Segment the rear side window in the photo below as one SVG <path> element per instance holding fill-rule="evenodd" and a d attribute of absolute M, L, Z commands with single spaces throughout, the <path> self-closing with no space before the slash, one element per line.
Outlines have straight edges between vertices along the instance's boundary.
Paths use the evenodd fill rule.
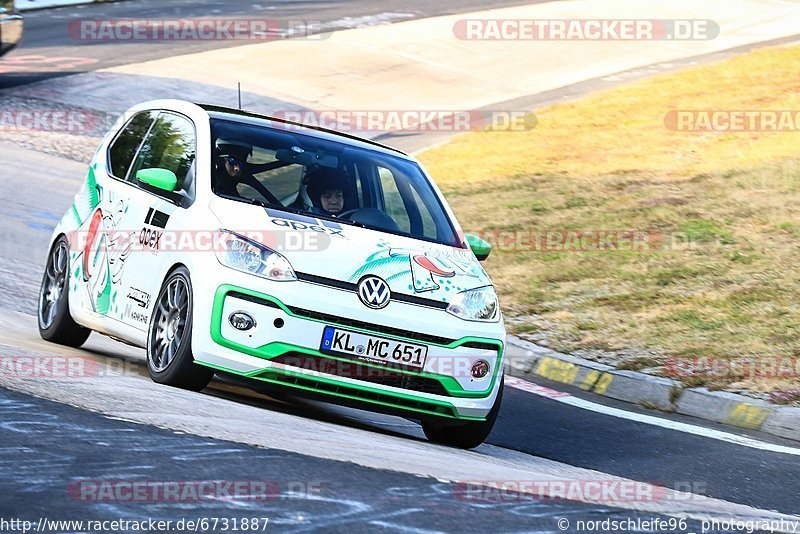
<path fill-rule="evenodd" d="M 137 114 L 131 119 L 111 145 L 109 149 L 109 164 L 112 176 L 121 179 L 125 179 L 129 168 L 144 137 L 147 133 L 156 115 L 156 112 L 149 111 Z"/>

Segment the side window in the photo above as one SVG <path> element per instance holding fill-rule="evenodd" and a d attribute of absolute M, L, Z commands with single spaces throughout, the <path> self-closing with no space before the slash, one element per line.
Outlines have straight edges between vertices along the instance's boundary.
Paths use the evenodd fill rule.
<path fill-rule="evenodd" d="M 386 212 L 395 220 L 401 231 L 431 239 L 436 239 L 437 230 L 436 225 L 430 212 L 412 183 L 403 175 L 395 176 L 390 170 L 383 167 L 378 167 L 378 174 L 381 180 L 381 187 L 383 191 L 383 201 Z"/>
<path fill-rule="evenodd" d="M 438 228 L 428 206 L 417 189 L 418 184 L 412 181 L 405 175 L 396 173 L 389 169 L 378 166 L 377 169 L 382 189 L 384 209 L 397 223 L 401 231 L 417 236 L 433 239 L 437 238 Z"/>
<path fill-rule="evenodd" d="M 416 188 L 415 189 L 412 184 L 411 190 L 415 200 L 415 204 L 419 207 L 420 215 L 422 219 L 423 233 L 426 237 L 432 238 L 436 238 L 437 232 L 436 224 L 431 214 Z"/>
<path fill-rule="evenodd" d="M 187 118 L 170 113 L 161 113 L 142 146 L 127 179 L 138 186 L 142 185 L 136 179 L 136 172 L 142 169 L 153 168 L 167 169 L 174 172 L 178 180 L 176 190 L 191 194 L 194 188 L 194 162 L 196 155 L 196 140 L 194 127 Z M 148 188 L 148 190 L 159 194 L 163 194 L 174 200 L 168 193 Z"/>
<path fill-rule="evenodd" d="M 394 180 L 394 176 L 390 170 L 382 167 L 378 167 L 378 175 L 381 180 L 381 187 L 383 190 L 383 201 L 386 211 L 399 226 L 401 231 L 407 233 L 411 232 L 411 221 L 408 216 L 408 212 L 396 184 Z"/>
<path fill-rule="evenodd" d="M 131 119 L 111 145 L 108 154 L 109 164 L 111 175 L 120 179 L 125 179 L 129 168 L 137 151 L 149 129 L 156 115 L 156 112 L 149 111 L 137 114 Z"/>

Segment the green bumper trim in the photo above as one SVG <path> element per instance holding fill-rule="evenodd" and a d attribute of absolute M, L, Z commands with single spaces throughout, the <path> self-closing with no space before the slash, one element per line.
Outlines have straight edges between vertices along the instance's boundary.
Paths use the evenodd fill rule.
<path fill-rule="evenodd" d="M 361 402 L 400 409 L 420 414 L 451 418 L 466 421 L 485 421 L 486 418 L 459 415 L 457 409 L 452 404 L 440 401 L 419 398 L 409 395 L 388 392 L 368 387 L 345 384 L 336 380 L 322 377 L 315 377 L 286 370 L 271 369 L 249 373 L 242 373 L 227 368 L 204 362 L 196 361 L 196 363 L 216 370 L 227 372 L 269 383 Z"/>
<path fill-rule="evenodd" d="M 353 362 L 353 360 L 323 353 L 318 350 L 280 342 L 273 342 L 254 348 L 238 344 L 223 337 L 221 333 L 222 312 L 226 295 L 231 292 L 240 293 L 275 303 L 285 314 L 298 319 L 336 326 L 348 330 L 376 336 L 419 344 L 419 341 L 325 321 L 296 315 L 280 300 L 272 296 L 225 283 L 216 290 L 211 320 L 211 337 L 219 345 L 250 355 L 266 359 L 272 359 L 292 351 L 347 362 Z M 487 388 L 481 391 L 465 391 L 454 377 L 434 373 L 406 371 L 397 369 L 397 371 L 407 375 L 436 380 L 441 383 L 450 396 L 461 398 L 484 398 L 491 394 L 499 373 L 504 344 L 499 340 L 481 337 L 467 336 L 446 345 L 431 343 L 426 344 L 452 349 L 470 342 L 478 342 L 495 345 L 498 353 L 494 367 L 494 372 Z M 385 367 L 358 361 L 358 364 L 378 369 Z M 366 388 L 375 391 L 379 391 L 386 396 L 386 391 Z M 362 387 L 348 384 L 348 387 Z M 333 379 L 333 383 L 342 384 Z M 261 373 L 259 371 L 249 375 Z M 298 374 L 304 377 L 308 375 Z"/>

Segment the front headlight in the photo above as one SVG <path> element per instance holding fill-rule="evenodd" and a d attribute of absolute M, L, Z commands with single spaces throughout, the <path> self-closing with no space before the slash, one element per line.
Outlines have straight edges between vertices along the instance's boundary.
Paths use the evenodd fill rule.
<path fill-rule="evenodd" d="M 457 294 L 447 309 L 448 312 L 463 319 L 477 321 L 496 321 L 498 318 L 498 300 L 494 288 L 489 286 L 479 288 L 462 292 Z"/>
<path fill-rule="evenodd" d="M 221 264 L 234 269 L 266 278 L 275 281 L 295 281 L 297 278 L 288 260 L 280 254 L 262 245 L 230 231 L 222 230 L 218 232 L 215 252 L 218 260 Z"/>

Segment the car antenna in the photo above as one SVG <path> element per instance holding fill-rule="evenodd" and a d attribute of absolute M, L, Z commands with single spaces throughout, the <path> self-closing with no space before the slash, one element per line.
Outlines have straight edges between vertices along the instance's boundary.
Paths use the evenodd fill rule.
<path fill-rule="evenodd" d="M 238 108 L 241 112 L 242 109 L 241 96 L 241 83 L 239 82 L 237 82 L 238 100 Z"/>

